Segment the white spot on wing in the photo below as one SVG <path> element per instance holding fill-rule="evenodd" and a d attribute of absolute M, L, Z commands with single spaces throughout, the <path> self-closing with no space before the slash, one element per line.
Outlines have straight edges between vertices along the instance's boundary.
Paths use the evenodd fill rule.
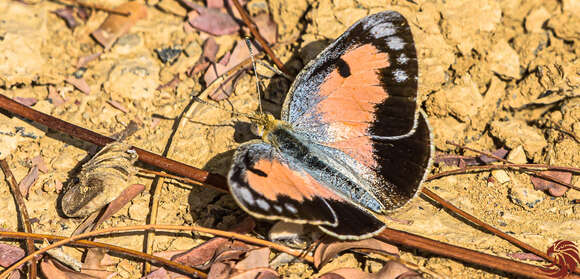
<path fill-rule="evenodd" d="M 374 26 L 370 29 L 370 33 L 376 38 L 382 38 L 388 36 L 390 36 L 396 33 L 396 28 L 393 24 L 389 22 L 385 22 Z"/>
<path fill-rule="evenodd" d="M 400 37 L 396 36 L 390 36 L 385 39 L 387 44 L 391 50 L 400 50 L 404 48 L 405 44 L 405 43 Z"/>
<path fill-rule="evenodd" d="M 255 203 L 255 201 L 252 194 L 249 189 L 248 189 L 244 187 L 240 187 L 238 191 L 240 195 L 240 196 L 246 203 L 250 205 L 254 205 Z"/>
<path fill-rule="evenodd" d="M 259 207 L 264 210 L 267 211 L 270 209 L 270 206 L 266 200 L 262 199 L 257 199 L 256 202 L 258 206 Z"/>
<path fill-rule="evenodd" d="M 406 64 L 409 60 L 409 58 L 403 53 L 401 53 L 397 58 L 397 62 L 400 64 Z"/>
<path fill-rule="evenodd" d="M 393 74 L 395 81 L 400 83 L 406 81 L 408 78 L 408 76 L 404 70 L 398 69 L 394 71 Z"/>
<path fill-rule="evenodd" d="M 275 205 L 273 206 L 275 210 L 279 213 L 283 212 L 282 211 L 282 207 L 278 205 Z"/>
<path fill-rule="evenodd" d="M 287 203 L 285 203 L 285 207 L 290 213 L 295 214 L 297 213 L 297 211 L 296 207 L 291 204 Z"/>

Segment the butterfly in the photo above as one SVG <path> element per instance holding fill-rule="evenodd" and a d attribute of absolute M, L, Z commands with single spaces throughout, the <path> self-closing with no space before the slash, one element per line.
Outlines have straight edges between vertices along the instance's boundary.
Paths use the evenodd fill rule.
<path fill-rule="evenodd" d="M 416 195 L 430 167 L 433 149 L 431 132 L 426 117 L 417 105 L 418 69 L 417 55 L 409 25 L 402 15 L 394 11 L 385 11 L 360 19 L 302 69 L 293 83 L 286 97 L 279 120 L 268 114 L 262 114 L 253 121 L 261 138 L 244 143 L 236 150 L 227 178 L 231 193 L 240 207 L 257 218 L 315 225 L 327 234 L 342 239 L 360 239 L 374 236 L 384 229 L 385 224 L 380 218 L 400 208 Z"/>

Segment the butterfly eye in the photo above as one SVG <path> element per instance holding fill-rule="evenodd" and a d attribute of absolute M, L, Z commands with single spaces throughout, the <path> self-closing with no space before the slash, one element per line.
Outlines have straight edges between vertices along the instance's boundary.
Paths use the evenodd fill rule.
<path fill-rule="evenodd" d="M 262 137 L 264 133 L 264 128 L 263 126 L 258 124 L 259 123 L 252 123 L 250 128 L 253 135 L 254 134 L 255 136 Z"/>

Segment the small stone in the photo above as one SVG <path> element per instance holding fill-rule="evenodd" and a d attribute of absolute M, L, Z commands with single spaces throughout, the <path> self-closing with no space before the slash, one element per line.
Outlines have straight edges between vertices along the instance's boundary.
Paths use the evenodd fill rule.
<path fill-rule="evenodd" d="M 523 164 L 527 163 L 527 160 L 524 149 L 522 145 L 520 145 L 518 146 L 512 150 L 510 152 L 507 157 L 507 160 L 512 162 L 516 164 Z"/>
<path fill-rule="evenodd" d="M 519 79 L 521 76 L 520 72 L 520 68 L 519 57 L 516 51 L 504 40 L 502 40 L 494 45 L 491 50 L 488 54 L 490 65 L 490 69 L 494 72 L 504 77 L 508 78 L 512 78 Z"/>
<path fill-rule="evenodd" d="M 180 47 L 165 47 L 167 48 L 158 49 L 154 49 L 157 53 L 160 60 L 165 64 L 172 64 L 176 61 L 180 54 L 181 54 L 182 50 Z"/>
<path fill-rule="evenodd" d="M 504 170 L 498 169 L 500 170 L 493 170 L 491 173 L 491 174 L 499 184 L 503 184 L 509 182 L 510 180 L 510 178 L 507 172 Z"/>
<path fill-rule="evenodd" d="M 288 245 L 295 247 L 300 247 L 304 245 L 305 241 L 303 240 L 304 234 L 304 225 L 302 224 L 291 223 L 280 221 L 273 225 L 269 232 L 268 236 L 271 241 L 279 242 L 283 242 Z"/>
<path fill-rule="evenodd" d="M 545 195 L 540 191 L 533 190 L 531 187 L 511 187 L 509 194 L 510 200 L 514 203 L 525 208 L 533 208 L 539 203 L 545 199 Z"/>
<path fill-rule="evenodd" d="M 142 221 L 146 220 L 147 217 L 149 212 L 149 209 L 146 205 L 144 201 L 142 202 L 136 202 L 131 205 L 128 210 L 128 214 L 131 219 L 137 221 Z"/>
<path fill-rule="evenodd" d="M 544 7 L 540 7 L 531 11 L 528 15 L 525 20 L 525 27 L 528 32 L 543 32 L 542 25 L 549 19 L 551 15 L 550 14 Z"/>
<path fill-rule="evenodd" d="M 490 131 L 493 136 L 503 141 L 508 148 L 515 149 L 519 146 L 522 146 L 528 158 L 538 161 L 542 160 L 542 151 L 548 144 L 542 133 L 542 131 L 536 128 L 527 125 L 524 120 L 513 120 L 509 121 L 493 121 L 490 126 Z"/>
<path fill-rule="evenodd" d="M 188 57 L 192 58 L 197 61 L 201 56 L 203 51 L 201 46 L 197 41 L 193 41 L 189 43 L 184 50 L 184 52 Z"/>
<path fill-rule="evenodd" d="M 252 0 L 246 4 L 246 8 L 248 9 L 249 13 L 251 16 L 255 16 L 261 13 L 268 13 L 268 2 L 264 0 Z"/>

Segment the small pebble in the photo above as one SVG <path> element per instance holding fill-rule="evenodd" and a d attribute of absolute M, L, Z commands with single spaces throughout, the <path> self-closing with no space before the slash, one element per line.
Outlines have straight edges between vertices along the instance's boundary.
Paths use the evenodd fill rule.
<path fill-rule="evenodd" d="M 160 60 L 165 64 L 173 64 L 177 59 L 181 53 L 182 49 L 178 47 L 173 48 L 171 47 L 166 47 L 168 48 L 156 49 L 155 50 L 157 53 Z"/>

